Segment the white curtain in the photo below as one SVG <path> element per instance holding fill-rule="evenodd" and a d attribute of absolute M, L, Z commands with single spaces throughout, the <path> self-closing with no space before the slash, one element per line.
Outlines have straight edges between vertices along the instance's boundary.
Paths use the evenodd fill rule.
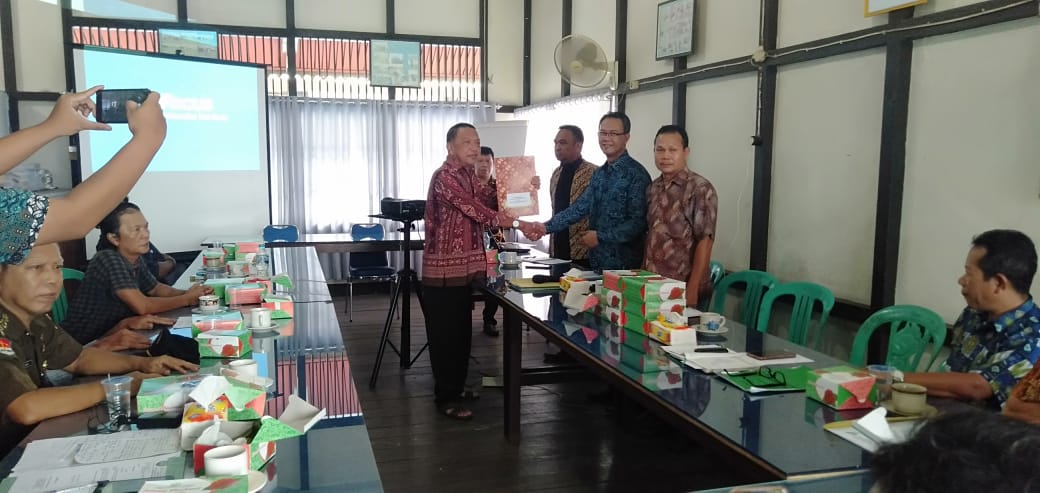
<path fill-rule="evenodd" d="M 559 164 L 555 157 L 554 148 L 554 140 L 560 125 L 575 125 L 582 129 L 585 139 L 582 154 L 584 159 L 598 165 L 605 163 L 605 157 L 599 148 L 597 135 L 599 119 L 612 108 L 613 95 L 609 91 L 568 97 L 542 104 L 518 108 L 514 113 L 515 119 L 528 121 L 526 154 L 535 156 L 537 173 L 544 180 L 539 192 L 539 204 L 551 204 L 550 198 L 549 181 L 553 171 Z M 552 207 L 540 207 L 539 220 L 548 220 L 552 214 Z"/>
<path fill-rule="evenodd" d="M 458 122 L 481 123 L 495 119 L 493 106 L 486 103 L 448 103 L 322 99 L 278 97 L 270 99 L 269 121 L 270 135 L 273 216 L 275 223 L 297 225 L 303 233 L 332 233 L 349 232 L 350 224 L 376 222 L 367 215 L 378 213 L 381 197 L 425 199 L 430 176 L 446 157 L 445 135 L 449 127 Z M 328 279 L 346 278 L 347 259 L 345 255 L 320 254 Z M 400 223 L 381 221 L 388 232 L 400 227 Z M 400 254 L 394 254 L 391 261 L 399 266 Z M 420 265 L 417 253 L 413 258 L 413 265 Z"/>

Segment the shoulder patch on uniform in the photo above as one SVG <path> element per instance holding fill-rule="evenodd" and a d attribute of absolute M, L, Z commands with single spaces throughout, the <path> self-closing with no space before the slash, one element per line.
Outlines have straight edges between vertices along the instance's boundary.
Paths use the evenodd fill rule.
<path fill-rule="evenodd" d="M 9 356 L 15 356 L 15 354 L 10 340 L 6 338 L 0 338 L 0 355 Z"/>

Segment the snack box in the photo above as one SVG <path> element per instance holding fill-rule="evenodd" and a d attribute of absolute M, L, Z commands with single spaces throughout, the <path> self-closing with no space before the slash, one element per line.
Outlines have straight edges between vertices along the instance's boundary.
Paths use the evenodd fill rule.
<path fill-rule="evenodd" d="M 286 319 L 293 318 L 294 314 L 294 304 L 291 295 L 286 294 L 272 295 L 269 294 L 264 297 L 264 301 L 261 303 L 261 307 L 272 309 L 272 319 Z"/>
<path fill-rule="evenodd" d="M 687 283 L 661 276 L 653 277 L 626 277 L 621 280 L 622 293 L 624 297 L 631 300 L 647 302 L 659 302 L 663 300 L 685 300 Z"/>
<path fill-rule="evenodd" d="M 622 305 L 623 311 L 636 315 L 649 320 L 656 319 L 658 315 L 671 313 L 684 314 L 686 303 L 685 298 L 677 300 L 649 301 L 643 302 L 626 298 Z"/>
<path fill-rule="evenodd" d="M 252 332 L 247 329 L 235 329 L 229 330 L 219 329 L 201 331 L 193 335 L 199 345 L 200 358 L 237 358 L 242 357 L 251 352 Z"/>
<path fill-rule="evenodd" d="M 636 277 L 640 276 L 645 277 L 657 276 L 654 273 L 643 270 L 603 270 L 603 285 L 605 289 L 621 292 L 621 279 L 628 277 Z"/>
<path fill-rule="evenodd" d="M 267 291 L 264 285 L 253 283 L 248 284 L 230 285 L 226 287 L 226 298 L 228 306 L 245 305 L 259 305 Z"/>

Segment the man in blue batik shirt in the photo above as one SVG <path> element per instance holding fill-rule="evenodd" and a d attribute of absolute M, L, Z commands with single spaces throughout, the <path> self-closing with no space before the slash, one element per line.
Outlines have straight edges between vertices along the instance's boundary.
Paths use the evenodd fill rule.
<path fill-rule="evenodd" d="M 968 305 L 955 323 L 950 355 L 944 366 L 947 372 L 907 373 L 903 380 L 928 387 L 929 395 L 975 401 L 984 401 L 1002 407 L 1009 397 L 1012 389 L 1033 367 L 1040 358 L 1040 311 L 1029 292 L 1037 267 L 1037 254 L 1033 242 L 1023 233 L 1010 230 L 992 230 L 975 237 L 967 257 L 964 274 L 959 280 L 962 294 Z"/>
<path fill-rule="evenodd" d="M 607 158 L 606 163 L 593 173 L 589 186 L 575 202 L 545 223 L 521 223 L 521 229 L 527 237 L 536 240 L 548 233 L 566 233 L 569 226 L 588 216 L 590 229 L 583 236 L 582 241 L 590 248 L 589 259 L 591 267 L 596 270 L 613 269 L 635 269 L 642 265 L 645 234 L 647 205 L 646 192 L 651 180 L 649 173 L 640 163 L 629 156 L 626 146 L 630 136 L 631 123 L 627 115 L 619 112 L 605 114 L 600 120 L 598 133 L 600 148 Z"/>

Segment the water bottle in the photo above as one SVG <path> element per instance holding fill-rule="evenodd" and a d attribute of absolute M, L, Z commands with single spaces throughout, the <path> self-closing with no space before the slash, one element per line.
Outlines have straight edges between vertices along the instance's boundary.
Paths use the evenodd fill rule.
<path fill-rule="evenodd" d="M 255 258 L 255 272 L 257 277 L 265 279 L 269 277 L 270 273 L 270 258 L 269 254 L 264 246 L 260 246 Z"/>

